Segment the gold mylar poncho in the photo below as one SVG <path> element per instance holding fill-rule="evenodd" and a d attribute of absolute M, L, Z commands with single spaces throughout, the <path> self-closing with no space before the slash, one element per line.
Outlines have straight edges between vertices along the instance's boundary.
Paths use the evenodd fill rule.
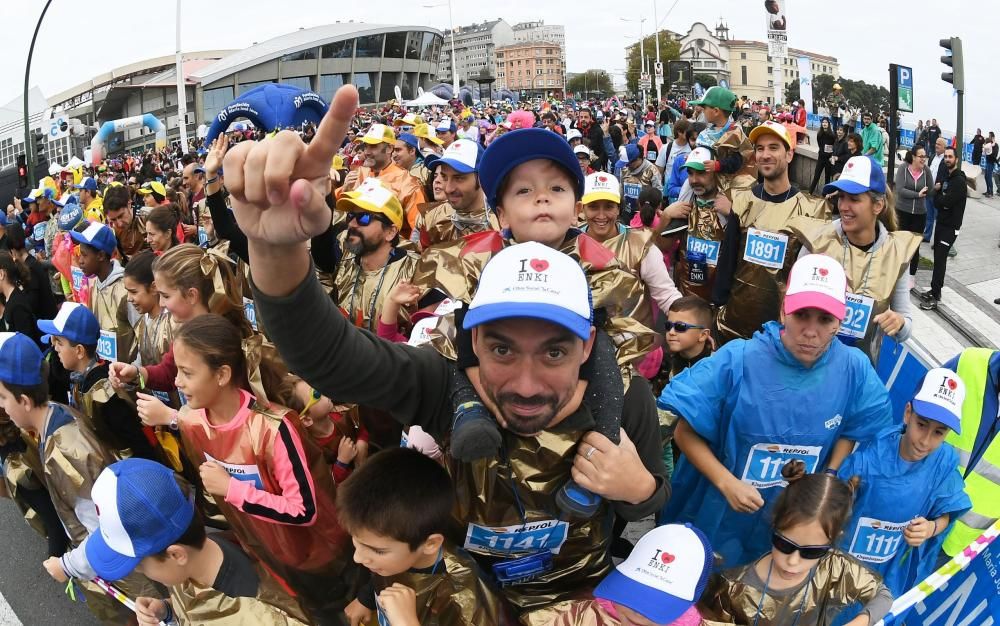
<path fill-rule="evenodd" d="M 66 530 L 72 547 L 77 548 L 89 536 L 89 531 L 77 513 L 78 499 L 89 500 L 94 483 L 103 469 L 117 460 L 90 430 L 80 414 L 63 405 L 50 403 L 51 411 L 42 430 L 45 434 L 40 442 L 45 483 L 57 514 Z M 88 609 L 101 621 L 110 625 L 126 624 L 132 617 L 133 613 L 90 581 L 75 581 L 85 596 Z M 143 576 L 134 572 L 113 584 L 131 598 L 140 596 L 161 597 L 153 583 Z"/>
<path fill-rule="evenodd" d="M 605 247 L 612 251 L 622 266 L 641 282 L 641 265 L 648 252 L 654 245 L 654 235 L 651 230 L 630 228 L 601 243 Z M 640 302 L 634 309 L 635 320 L 650 328 L 653 323 L 653 304 L 648 287 L 642 282 L 643 292 Z"/>
<path fill-rule="evenodd" d="M 171 609 L 181 624 L 224 626 L 304 626 L 310 622 L 294 598 L 273 579 L 266 569 L 255 563 L 259 584 L 256 597 L 230 597 L 211 587 L 204 587 L 190 580 L 170 588 Z"/>
<path fill-rule="evenodd" d="M 604 604 L 593 599 L 581 599 L 562 602 L 521 616 L 520 622 L 526 626 L 621 626 L 622 622 L 620 618 L 612 615 Z M 700 626 L 725 626 L 726 623 L 700 619 Z"/>
<path fill-rule="evenodd" d="M 656 333 L 636 320 L 644 310 L 649 314 L 643 283 L 607 248 L 586 234 L 580 233 L 569 236 L 559 250 L 578 261 L 586 274 L 591 288 L 594 310 L 604 308 L 607 314 L 607 321 L 604 328 L 616 345 L 619 363 L 623 368 L 643 357 L 652 347 Z M 471 303 L 483 268 L 493 254 L 516 242 L 505 240 L 499 232 L 483 231 L 446 244 L 440 244 L 425 250 L 416 267 L 411 281 L 425 293 L 435 288 L 454 300 Z M 438 326 L 432 334 L 432 345 L 445 357 L 454 360 L 456 356 L 454 345 L 454 319 L 452 315 L 439 317 Z"/>
<path fill-rule="evenodd" d="M 280 437 L 279 428 L 283 421 L 296 430 L 308 465 L 302 469 L 311 475 L 314 502 L 306 504 L 315 507 L 315 520 L 309 525 L 289 524 L 266 520 L 240 511 L 222 498 L 214 498 L 241 544 L 251 555 L 292 587 L 302 600 L 304 608 L 321 607 L 331 610 L 345 606 L 355 570 L 351 557 L 352 552 L 350 538 L 339 525 L 335 506 L 336 489 L 330 469 L 316 445 L 303 431 L 298 419 L 283 419 L 291 411 L 280 407 L 263 407 L 253 399 L 245 422 L 237 428 L 216 427 L 209 423 L 203 409 L 193 410 L 186 406 L 180 410 L 179 423 L 185 455 L 194 467 L 198 467 L 210 457 L 225 465 L 231 472 L 253 468 L 263 490 L 275 494 L 281 494 L 280 484 L 267 460 L 273 458 L 275 441 Z"/>
<path fill-rule="evenodd" d="M 688 217 L 688 229 L 682 240 L 675 272 L 675 282 L 682 295 L 696 295 L 711 302 L 718 255 L 725 235 L 725 227 L 714 206 L 714 200 L 703 202 L 697 198 L 692 198 L 692 209 Z M 707 269 L 704 281 L 700 284 L 691 283 L 690 270 L 687 260 L 688 249 L 705 253 Z"/>
<path fill-rule="evenodd" d="M 410 281 L 419 258 L 416 254 L 398 246 L 390 254 L 389 260 L 383 267 L 373 270 L 363 270 L 359 257 L 346 252 L 339 265 L 335 280 L 337 303 L 341 310 L 354 325 L 372 332 L 376 332 L 379 316 L 388 293 L 401 281 Z"/>
<path fill-rule="evenodd" d="M 555 495 L 570 477 L 578 441 L 586 434 L 584 430 L 560 430 L 558 426 L 533 436 L 517 436 L 501 428 L 505 454 L 471 463 L 461 463 L 448 458 L 457 497 L 457 508 L 454 517 L 465 525 L 466 535 L 457 542 L 475 556 L 484 570 L 489 571 L 493 563 L 544 549 L 552 551 L 552 570 L 528 581 L 511 585 L 501 590 L 504 598 L 522 612 L 572 597 L 584 590 L 593 589 L 611 567 L 609 549 L 612 515 L 608 503 L 604 499 L 598 511 L 590 520 L 559 521 Z"/>
<path fill-rule="evenodd" d="M 116 360 L 128 363 L 133 361 L 135 357 L 135 339 L 133 325 L 129 318 L 127 296 L 123 279 L 119 277 L 101 289 L 97 285 L 96 280 L 92 282 L 88 307 L 97 319 L 101 330 L 112 333 L 116 341 Z"/>
<path fill-rule="evenodd" d="M 800 192 L 781 202 L 773 203 L 758 198 L 750 191 L 741 191 L 734 196 L 729 228 L 739 227 L 741 231 L 738 257 L 728 302 L 718 311 L 717 328 L 723 342 L 738 338 L 750 338 L 766 321 L 778 320 L 781 295 L 791 267 L 797 258 L 802 244 L 795 237 L 789 225 L 792 217 L 803 216 L 829 221 L 829 210 L 824 199 L 810 199 Z"/>
<path fill-rule="evenodd" d="M 390 577 L 384 577 L 372 574 L 372 585 L 376 597 L 384 589 L 398 582 L 416 591 L 416 604 L 418 621 L 421 626 L 498 626 L 502 623 L 501 604 L 496 592 L 485 583 L 474 560 L 462 550 L 457 550 L 445 542 L 439 562 L 434 566 L 432 574 L 409 571 Z"/>
<path fill-rule="evenodd" d="M 500 231 L 499 221 L 494 213 L 484 208 L 480 211 L 469 214 L 459 214 L 449 202 L 444 202 L 430 209 L 418 219 L 418 228 L 421 234 L 421 242 L 425 247 L 459 239 L 469 234 L 487 231 Z"/>
<path fill-rule="evenodd" d="M 919 250 L 920 234 L 902 231 L 886 232 L 880 223 L 877 227 L 877 233 L 885 233 L 886 239 L 882 246 L 865 251 L 850 245 L 839 224 L 801 217 L 792 219 L 789 226 L 810 252 L 829 256 L 839 261 L 845 269 L 848 286 L 848 301 L 850 316 L 841 326 L 841 334 L 855 340 L 858 347 L 868 354 L 873 362 L 877 362 L 883 334 L 879 325 L 871 319 L 889 309 L 896 284 L 907 269 L 911 258 Z"/>
<path fill-rule="evenodd" d="M 748 571 L 756 565 L 753 563 L 721 572 L 723 583 L 716 596 L 705 603 L 722 612 L 718 617 L 735 624 L 750 626 L 756 622 L 757 626 L 789 626 L 794 623 L 803 626 L 827 626 L 846 607 L 855 602 L 867 603 L 875 597 L 881 585 L 880 577 L 838 550 L 834 550 L 816 564 L 811 578 L 790 593 L 784 592 L 780 594 L 764 593 L 764 589 L 746 583 Z"/>
<path fill-rule="evenodd" d="M 39 455 L 38 442 L 16 426 L 2 410 L 0 410 L 0 438 L 4 446 L 15 444 L 11 447 L 19 447 L 17 441 L 23 443 L 24 451 L 9 451 L 3 460 L 2 475 L 10 498 L 22 513 L 27 524 L 44 538 L 48 535 L 39 515 L 24 498 L 20 489 L 35 490 L 44 489 L 42 464 Z"/>

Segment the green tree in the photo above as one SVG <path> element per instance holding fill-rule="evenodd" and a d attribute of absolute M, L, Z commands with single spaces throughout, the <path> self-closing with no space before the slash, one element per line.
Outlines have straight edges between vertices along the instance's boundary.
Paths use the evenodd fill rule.
<path fill-rule="evenodd" d="M 641 94 L 638 87 L 641 67 L 639 42 L 635 42 L 627 48 L 627 61 L 626 72 L 627 90 L 632 93 Z M 668 31 L 659 31 L 659 38 L 660 58 L 664 65 L 664 72 L 666 72 L 666 61 L 679 59 L 680 44 L 671 38 Z M 655 99 L 655 75 L 654 66 L 656 59 L 656 41 L 652 33 L 643 39 L 642 49 L 645 55 L 647 65 L 646 69 L 650 74 L 653 81 L 650 92 Z"/>
<path fill-rule="evenodd" d="M 587 94 L 601 94 L 608 95 L 613 93 L 613 83 L 609 74 L 603 70 L 594 70 L 592 69 L 575 76 L 567 81 L 566 87 L 568 92 L 584 94 L 584 97 L 588 97 Z"/>
<path fill-rule="evenodd" d="M 718 85 L 716 77 L 712 75 L 706 74 L 694 74 L 693 77 L 694 82 L 699 83 L 707 90 L 710 87 Z"/>

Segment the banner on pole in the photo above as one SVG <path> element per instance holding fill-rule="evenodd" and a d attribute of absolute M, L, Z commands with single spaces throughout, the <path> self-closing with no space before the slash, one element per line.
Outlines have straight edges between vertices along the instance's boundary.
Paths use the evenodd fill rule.
<path fill-rule="evenodd" d="M 811 112 L 813 108 L 812 71 L 810 58 L 801 55 L 798 59 L 798 63 L 800 95 L 800 99 L 804 100 L 807 112 Z"/>
<path fill-rule="evenodd" d="M 785 10 L 785 0 L 765 0 L 765 6 L 767 23 L 766 28 L 769 35 L 779 33 L 784 34 L 787 30 L 787 20 Z"/>

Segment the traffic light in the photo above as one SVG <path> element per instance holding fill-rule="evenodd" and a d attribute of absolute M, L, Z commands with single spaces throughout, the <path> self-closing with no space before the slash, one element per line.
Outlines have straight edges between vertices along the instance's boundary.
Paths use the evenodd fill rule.
<path fill-rule="evenodd" d="M 27 160 L 25 154 L 21 154 L 17 156 L 16 164 L 17 166 L 18 182 L 19 188 L 29 188 Z"/>
<path fill-rule="evenodd" d="M 959 37 L 951 37 L 949 38 L 940 40 L 940 46 L 946 50 L 946 54 L 941 57 L 941 62 L 953 69 L 951 72 L 942 72 L 941 79 L 953 85 L 956 90 L 964 92 L 964 68 L 962 42 Z"/>
<path fill-rule="evenodd" d="M 39 131 L 34 131 L 32 135 L 34 143 L 35 157 L 35 163 L 41 163 L 45 158 L 46 138 L 44 134 Z"/>

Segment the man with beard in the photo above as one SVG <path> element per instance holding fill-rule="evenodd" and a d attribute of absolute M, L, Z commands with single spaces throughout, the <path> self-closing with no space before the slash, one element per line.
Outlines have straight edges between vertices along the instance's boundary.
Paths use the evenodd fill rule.
<path fill-rule="evenodd" d="M 601 126 L 594 121 L 592 110 L 588 107 L 582 107 L 577 116 L 576 127 L 588 142 L 591 149 L 597 157 L 591 163 L 591 167 L 596 171 L 600 171 L 605 169 L 607 165 L 608 156 L 605 150 L 604 143 L 604 132 Z"/>
<path fill-rule="evenodd" d="M 343 186 L 337 190 L 336 194 L 339 199 L 345 192 L 356 190 L 367 178 L 376 178 L 396 196 L 404 211 L 404 219 L 398 227 L 402 238 L 409 239 L 419 213 L 418 205 L 427 201 L 421 182 L 408 171 L 393 163 L 392 154 L 397 140 L 391 128 L 383 124 L 373 124 L 365 134 L 358 139 L 364 146 L 364 154 L 365 158 L 363 166 L 351 171 L 345 178 Z"/>
<path fill-rule="evenodd" d="M 472 141 L 461 139 L 449 145 L 440 159 L 434 161 L 431 166 L 443 185 L 448 201 L 429 210 L 417 220 L 421 246 L 426 248 L 439 243 L 452 241 L 473 233 L 491 230 L 499 231 L 500 227 L 496 215 L 486 207 L 485 197 L 479 183 L 478 168 L 482 153 L 480 146 Z"/>
<path fill-rule="evenodd" d="M 343 313 L 357 326 L 375 332 L 384 299 L 398 282 L 410 281 L 418 256 L 397 247 L 400 239 L 399 231 L 403 222 L 402 207 L 393 193 L 376 178 L 369 178 L 355 190 L 344 193 L 337 202 L 337 210 L 346 212 L 347 224 L 343 242 L 344 256 L 341 261 L 335 279 L 337 302 Z"/>
<path fill-rule="evenodd" d="M 531 242 L 508 246 L 485 265 L 476 294 L 462 323 L 471 333 L 472 350 L 478 358 L 484 399 L 503 426 L 504 454 L 465 463 L 447 458 L 459 501 L 454 513 L 462 528 L 455 538 L 504 583 L 503 594 L 520 611 L 545 606 L 592 588 L 611 567 L 608 530 L 612 510 L 629 521 L 653 513 L 667 499 L 668 487 L 662 461 L 656 413 L 647 383 L 636 379 L 625 395 L 620 445 L 593 431 L 593 416 L 576 395 L 581 366 L 590 356 L 595 337 L 586 275 L 573 259 L 545 245 Z M 237 220 L 248 238 L 258 309 L 288 365 L 322 394 L 387 410 L 401 423 L 417 424 L 436 438 L 447 438 L 455 413 L 449 397 L 453 374 L 447 360 L 436 352 L 380 341 L 355 330 L 338 317 L 313 274 L 305 240 L 326 230 L 331 218 L 323 198 L 329 187 L 328 164 L 357 106 L 357 90 L 347 85 L 337 93 L 313 143 L 306 148 L 295 133 L 280 133 L 269 142 L 236 147 L 226 155 L 226 172 L 238 172 L 231 189 Z M 570 478 L 605 500 L 594 517 L 581 520 L 556 519 L 556 491 Z M 265 172 L 251 164 L 267 162 Z"/>
<path fill-rule="evenodd" d="M 716 320 L 718 334 L 722 343 L 737 338 L 749 339 L 766 322 L 778 319 L 782 290 L 792 265 L 797 258 L 802 244 L 794 238 L 788 224 L 793 217 L 800 215 L 830 221 L 831 215 L 825 199 L 810 199 L 793 186 L 789 179 L 788 166 L 793 156 L 793 141 L 786 127 L 774 122 L 767 122 L 752 130 L 749 138 L 754 145 L 756 165 L 764 180 L 751 189 L 738 192 L 733 199 L 732 215 L 728 222 L 720 251 L 712 297 L 713 303 L 720 308 Z"/>
<path fill-rule="evenodd" d="M 104 208 L 107 222 L 114 230 L 118 244 L 119 251 L 126 260 L 148 247 L 145 226 L 141 216 L 135 215 L 131 206 L 128 189 L 124 185 L 116 184 L 108 187 L 105 193 L 104 202 Z"/>
<path fill-rule="evenodd" d="M 682 166 L 686 169 L 693 196 L 690 202 L 678 202 L 664 210 L 664 214 L 672 218 L 683 218 L 687 220 L 688 226 L 685 245 L 681 248 L 675 276 L 677 285 L 683 295 L 696 295 L 710 301 L 721 247 L 732 206 L 724 194 L 720 192 L 717 179 L 717 174 L 711 166 L 717 159 L 709 148 L 700 146 L 691 152 Z M 702 253 L 705 259 L 700 259 L 692 266 L 688 255 Z"/>

